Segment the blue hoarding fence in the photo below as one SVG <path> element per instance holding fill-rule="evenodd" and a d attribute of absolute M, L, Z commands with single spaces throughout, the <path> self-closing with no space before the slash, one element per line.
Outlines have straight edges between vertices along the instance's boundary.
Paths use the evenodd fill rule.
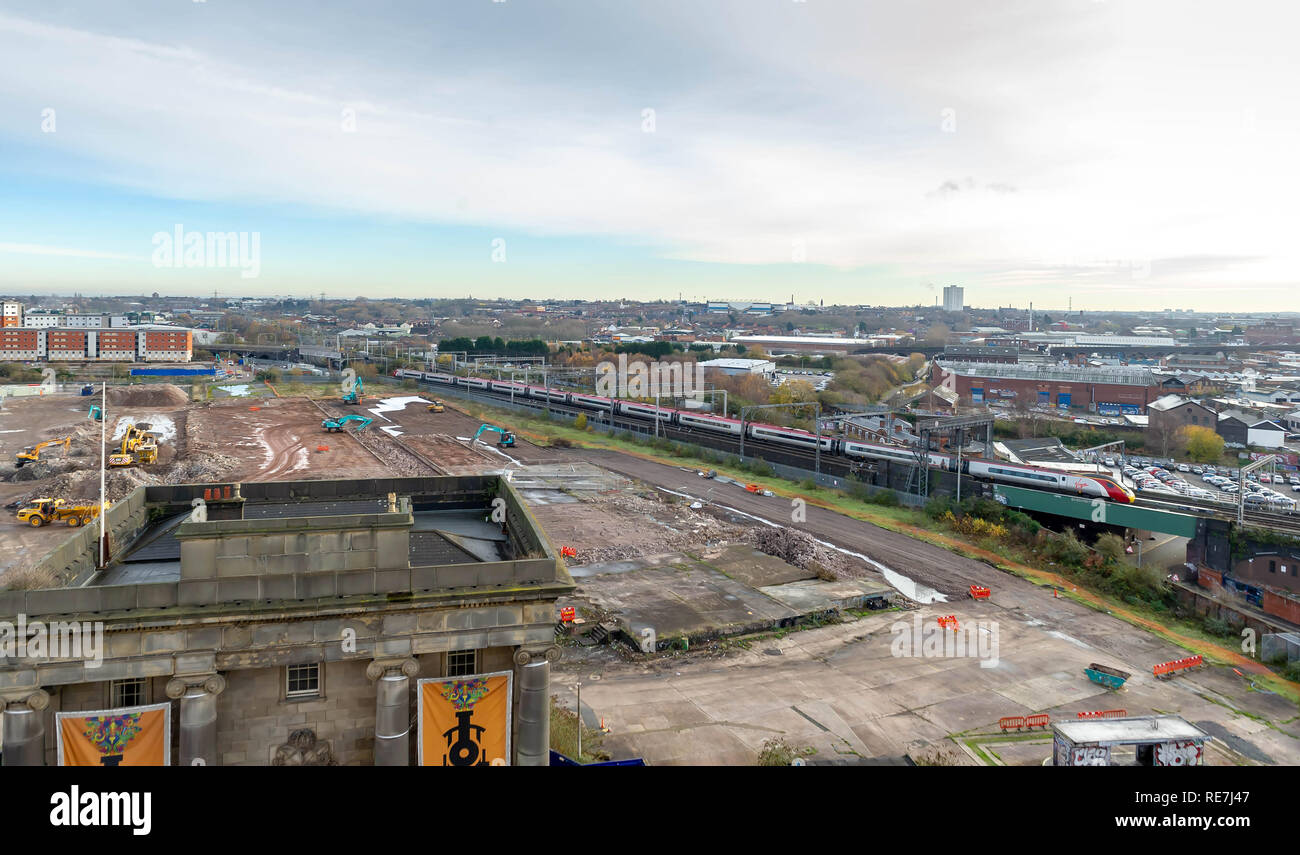
<path fill-rule="evenodd" d="M 134 368 L 130 369 L 131 376 L 215 376 L 215 367 L 190 367 L 168 366 L 166 367 Z"/>

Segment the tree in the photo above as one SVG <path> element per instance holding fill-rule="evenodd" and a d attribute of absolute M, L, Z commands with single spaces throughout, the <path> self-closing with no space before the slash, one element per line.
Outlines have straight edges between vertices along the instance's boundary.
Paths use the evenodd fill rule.
<path fill-rule="evenodd" d="M 575 428 L 581 431 L 587 430 L 588 425 L 588 421 L 586 413 L 580 413 L 575 421 Z"/>
<path fill-rule="evenodd" d="M 771 393 L 769 397 L 770 402 L 777 404 L 810 403 L 816 401 L 816 391 L 814 386 L 806 380 L 790 380 L 776 387 Z"/>
<path fill-rule="evenodd" d="M 1181 436 L 1191 459 L 1196 462 L 1217 462 L 1223 454 L 1224 446 L 1224 439 L 1211 428 L 1199 426 L 1189 426 L 1182 429 Z"/>
<path fill-rule="evenodd" d="M 951 331 L 947 325 L 941 324 L 933 324 L 927 331 L 923 340 L 925 344 L 940 345 L 945 344 Z"/>

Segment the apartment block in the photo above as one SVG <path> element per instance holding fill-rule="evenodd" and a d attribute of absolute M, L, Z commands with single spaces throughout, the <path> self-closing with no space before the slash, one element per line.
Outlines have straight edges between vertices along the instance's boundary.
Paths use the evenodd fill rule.
<path fill-rule="evenodd" d="M 0 326 L 0 361 L 25 361 L 76 362 L 99 361 L 133 362 L 138 361 L 161 362 L 190 362 L 193 354 L 193 334 L 191 330 L 171 328 L 96 328 L 89 329 L 20 327 Z"/>
<path fill-rule="evenodd" d="M 4 301 L 0 306 L 0 327 L 19 327 L 23 326 L 23 306 L 20 302 Z"/>

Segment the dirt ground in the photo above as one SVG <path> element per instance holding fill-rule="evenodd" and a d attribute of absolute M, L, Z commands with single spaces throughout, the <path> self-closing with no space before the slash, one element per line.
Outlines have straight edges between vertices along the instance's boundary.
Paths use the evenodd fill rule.
<path fill-rule="evenodd" d="M 349 407 L 334 399 L 236 397 L 191 404 L 187 388 L 164 384 L 109 388 L 107 435 L 109 454 L 117 451 L 127 423 L 146 424 L 159 438 L 158 464 L 108 470 L 107 497 L 115 502 L 138 485 L 428 475 L 438 470 L 455 475 L 499 470 L 512 462 L 527 463 L 554 458 L 554 452 L 521 440 L 515 449 L 497 450 L 494 435 L 485 443 L 469 443 L 481 422 L 449 407 L 443 414 L 428 413 L 425 401 L 407 393 L 366 396 L 359 406 Z M 0 504 L 9 505 L 41 496 L 94 500 L 99 494 L 100 423 L 87 417 L 88 409 L 100 396 L 63 395 L 8 399 L 0 409 Z M 6 584 L 5 573 L 34 563 L 60 531 L 31 528 L 6 515 L 0 517 L 0 586 Z M 321 426 L 322 409 L 331 416 L 355 413 L 375 419 L 363 433 L 327 433 Z M 61 447 L 43 450 L 41 462 L 15 468 L 14 455 L 40 441 L 72 436 L 67 455 Z M 425 458 L 427 463 L 403 449 L 403 444 Z"/>
<path fill-rule="evenodd" d="M 198 405 L 189 413 L 190 452 L 224 454 L 235 461 L 223 478 L 232 481 L 261 481 L 380 477 L 393 474 L 389 467 L 373 456 L 349 434 L 327 432 L 321 428 L 322 413 L 305 398 L 274 398 L 251 401 L 245 398 L 231 398 Z"/>

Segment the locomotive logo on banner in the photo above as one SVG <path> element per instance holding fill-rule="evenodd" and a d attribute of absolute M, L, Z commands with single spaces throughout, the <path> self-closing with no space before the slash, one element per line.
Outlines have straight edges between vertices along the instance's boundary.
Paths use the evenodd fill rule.
<path fill-rule="evenodd" d="M 170 766 L 170 702 L 152 705 L 87 712 L 57 712 L 57 762 L 59 766 Z"/>
<path fill-rule="evenodd" d="M 513 672 L 505 671 L 463 677 L 431 678 L 418 681 L 419 764 L 433 766 L 511 765 L 512 693 Z"/>

